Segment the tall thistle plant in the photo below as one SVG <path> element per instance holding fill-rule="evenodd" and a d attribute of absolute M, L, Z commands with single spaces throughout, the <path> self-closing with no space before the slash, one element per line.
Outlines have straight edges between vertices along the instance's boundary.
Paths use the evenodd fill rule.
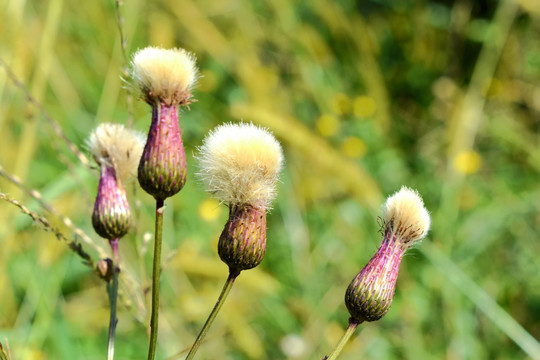
<path fill-rule="evenodd" d="M 118 276 L 120 271 L 119 252 L 119 241 L 129 231 L 132 219 L 130 207 L 124 183 L 134 176 L 143 148 L 144 140 L 143 134 L 127 129 L 121 124 L 102 123 L 91 134 L 87 142 L 90 151 L 100 169 L 100 177 L 97 195 L 92 216 L 92 224 L 97 234 L 108 240 L 112 251 L 112 259 L 102 259 L 98 264 L 98 270 L 101 276 L 106 280 L 111 310 L 110 315 L 108 343 L 108 360 L 114 359 L 114 339 L 117 320 L 116 315 L 116 308 L 118 289 Z"/>
<path fill-rule="evenodd" d="M 400 191 L 389 197 L 383 207 L 384 230 L 382 243 L 377 252 L 363 269 L 357 274 L 348 287 L 345 297 L 345 303 L 350 314 L 349 325 L 345 333 L 332 353 L 322 359 L 331 360 L 336 359 L 359 324 L 365 321 L 376 321 L 383 317 L 388 311 L 393 300 L 396 282 L 402 258 L 407 250 L 426 236 L 430 226 L 430 217 L 419 194 L 410 188 L 402 187 Z"/>
<path fill-rule="evenodd" d="M 198 175 L 206 187 L 207 191 L 229 207 L 229 217 L 219 238 L 218 251 L 221 260 L 228 265 L 229 274 L 218 300 L 195 341 L 186 359 L 193 359 L 201 343 L 223 304 L 235 280 L 243 270 L 251 269 L 260 264 L 264 257 L 266 249 L 266 213 L 276 195 L 276 186 L 283 163 L 283 157 L 280 144 L 269 131 L 252 124 L 242 123 L 238 124 L 224 124 L 213 130 L 204 140 L 199 152 L 200 170 Z"/>
<path fill-rule="evenodd" d="M 150 341 L 148 355 L 149 360 L 154 359 L 156 350 L 158 329 L 159 309 L 159 290 L 163 215 L 165 199 L 174 195 L 182 189 L 185 183 L 187 175 L 187 166 L 181 131 L 179 124 L 179 111 L 180 107 L 189 105 L 192 101 L 192 88 L 198 78 L 198 72 L 193 55 L 182 49 L 165 49 L 153 47 L 147 47 L 135 53 L 132 60 L 132 76 L 141 91 L 143 100 L 151 106 L 152 110 L 151 123 L 146 143 L 138 168 L 138 179 L 142 188 L 156 199 L 155 236 L 152 283 L 152 309 L 150 327 Z"/>

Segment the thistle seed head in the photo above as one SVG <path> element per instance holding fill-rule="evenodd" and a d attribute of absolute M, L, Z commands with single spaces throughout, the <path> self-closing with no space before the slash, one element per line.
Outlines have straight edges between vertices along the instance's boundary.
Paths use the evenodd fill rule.
<path fill-rule="evenodd" d="M 383 208 L 383 213 L 385 225 L 385 232 L 390 232 L 399 238 L 405 246 L 409 247 L 426 236 L 430 226 L 430 218 L 429 213 L 425 207 L 422 199 L 418 192 L 404 186 L 400 190 L 388 198 Z"/>
<path fill-rule="evenodd" d="M 205 185 L 208 192 L 221 201 L 232 206 L 249 206 L 268 210 L 271 202 L 276 197 L 276 186 L 283 163 L 283 157 L 280 144 L 269 131 L 250 123 L 243 123 L 235 124 L 229 123 L 217 127 L 205 138 L 199 150 L 200 171 L 198 175 Z"/>
<path fill-rule="evenodd" d="M 418 241 L 425 236 L 429 228 L 430 218 L 421 198 L 417 192 L 403 186 L 400 191 L 389 197 L 384 206 L 384 213 L 385 229 L 381 246 L 365 267 L 354 278 L 346 291 L 345 300 L 346 305 L 352 318 L 358 322 L 378 320 L 387 313 L 392 303 L 401 261 L 405 252 L 413 243 Z"/>
<path fill-rule="evenodd" d="M 100 236 L 110 240 L 123 237 L 128 232 L 131 222 L 131 210 L 123 183 L 134 173 L 142 153 L 144 141 L 143 135 L 135 131 L 127 129 L 121 124 L 102 123 L 91 134 L 87 143 L 91 153 L 100 167 L 100 179 L 92 217 L 92 223 L 95 230 Z"/>
<path fill-rule="evenodd" d="M 131 62 L 132 76 L 142 93 L 144 100 L 152 105 L 158 102 L 162 102 L 168 105 L 189 104 L 191 96 L 191 90 L 198 77 L 198 70 L 196 66 L 196 59 L 194 55 L 183 49 L 166 49 L 158 47 L 147 47 L 137 51 L 134 55 Z"/>

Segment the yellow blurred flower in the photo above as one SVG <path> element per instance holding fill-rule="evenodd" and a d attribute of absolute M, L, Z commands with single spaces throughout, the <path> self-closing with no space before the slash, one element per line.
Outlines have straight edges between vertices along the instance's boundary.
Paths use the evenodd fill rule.
<path fill-rule="evenodd" d="M 472 174 L 478 171 L 482 164 L 482 158 L 477 152 L 473 151 L 463 151 L 454 158 L 453 163 L 454 168 L 459 172 L 465 174 Z"/>
<path fill-rule="evenodd" d="M 376 103 L 374 99 L 368 96 L 363 95 L 355 98 L 353 105 L 354 113 L 357 117 L 366 118 L 370 117 L 374 115 L 376 111 Z"/>
<path fill-rule="evenodd" d="M 200 203 L 198 209 L 198 213 L 200 218 L 207 222 L 211 222 L 216 220 L 220 215 L 221 211 L 221 207 L 219 207 L 219 201 L 212 198 L 210 198 L 205 200 Z"/>
<path fill-rule="evenodd" d="M 348 157 L 355 158 L 359 158 L 365 155 L 367 151 L 367 146 L 363 140 L 357 137 L 353 136 L 349 136 L 344 139 L 341 146 L 341 149 L 344 155 Z"/>
<path fill-rule="evenodd" d="M 330 105 L 333 112 L 339 115 L 347 114 L 351 112 L 351 100 L 346 94 L 342 93 L 337 93 L 332 99 Z"/>
<path fill-rule="evenodd" d="M 329 137 L 334 135 L 339 131 L 340 127 L 340 122 L 336 117 L 331 115 L 326 114 L 319 117 L 316 123 L 316 127 L 320 134 L 326 137 Z"/>

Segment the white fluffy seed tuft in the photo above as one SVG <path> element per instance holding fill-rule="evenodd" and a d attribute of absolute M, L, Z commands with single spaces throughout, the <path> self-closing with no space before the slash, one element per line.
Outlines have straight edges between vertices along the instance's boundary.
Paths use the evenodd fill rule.
<path fill-rule="evenodd" d="M 208 192 L 221 201 L 230 205 L 249 205 L 260 208 L 267 209 L 276 195 L 276 186 L 283 163 L 282 149 L 279 143 L 269 131 L 250 123 L 243 123 L 235 124 L 229 123 L 217 127 L 206 136 L 199 150 L 200 171 L 198 175 L 205 185 Z"/>
<path fill-rule="evenodd" d="M 383 211 L 386 230 L 390 230 L 399 237 L 403 243 L 411 245 L 426 236 L 430 226 L 430 215 L 425 207 L 422 199 L 418 192 L 412 189 L 403 186 L 400 190 L 388 198 L 384 206 Z"/>
<path fill-rule="evenodd" d="M 191 96 L 191 90 L 198 77 L 198 70 L 196 66 L 196 59 L 194 55 L 183 49 L 166 49 L 158 47 L 147 47 L 137 51 L 134 55 L 131 62 L 132 72 L 132 76 L 141 90 L 146 101 L 153 104 L 157 101 L 162 101 L 169 105 L 183 104 L 188 103 Z"/>
<path fill-rule="evenodd" d="M 146 138 L 143 134 L 135 130 L 127 129 L 124 125 L 109 123 L 102 123 L 92 132 L 87 142 L 88 147 L 95 160 L 100 167 L 105 166 L 114 167 L 118 179 L 122 182 L 135 174 L 141 157 Z"/>

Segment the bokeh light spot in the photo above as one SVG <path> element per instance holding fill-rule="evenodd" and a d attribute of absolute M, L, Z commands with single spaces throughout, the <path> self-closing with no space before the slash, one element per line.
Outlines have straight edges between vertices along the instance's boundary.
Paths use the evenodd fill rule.
<path fill-rule="evenodd" d="M 336 117 L 331 115 L 326 114 L 321 116 L 317 119 L 316 126 L 317 129 L 320 134 L 326 137 L 329 137 L 334 135 L 339 131 L 340 127 L 340 121 Z"/>
<path fill-rule="evenodd" d="M 361 95 L 355 98 L 353 108 L 354 106 L 354 113 L 357 117 L 366 118 L 371 117 L 375 114 L 376 110 L 376 103 L 374 99 L 368 96 Z"/>
<path fill-rule="evenodd" d="M 343 154 L 348 157 L 355 158 L 359 158 L 365 155 L 367 151 L 367 146 L 363 140 L 357 137 L 353 136 L 349 136 L 344 139 L 342 143 L 341 147 Z"/>
<path fill-rule="evenodd" d="M 477 152 L 473 151 L 463 151 L 454 158 L 453 165 L 456 170 L 461 173 L 466 174 L 472 174 L 478 171 L 481 166 L 482 162 L 482 158 Z"/>
<path fill-rule="evenodd" d="M 201 202 L 198 208 L 198 213 L 200 218 L 201 218 L 205 221 L 210 222 L 214 221 L 218 218 L 220 214 L 220 210 L 219 203 L 216 199 L 210 198 Z"/>

